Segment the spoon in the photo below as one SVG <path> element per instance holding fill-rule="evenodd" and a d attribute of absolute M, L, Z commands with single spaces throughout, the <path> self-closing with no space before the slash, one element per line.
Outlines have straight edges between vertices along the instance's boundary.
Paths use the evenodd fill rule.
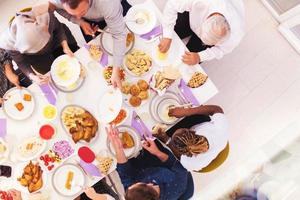
<path fill-rule="evenodd" d="M 130 20 L 126 20 L 126 22 L 135 22 L 137 24 L 141 24 L 145 23 L 145 20 L 142 18 L 136 18 L 138 19 Z"/>

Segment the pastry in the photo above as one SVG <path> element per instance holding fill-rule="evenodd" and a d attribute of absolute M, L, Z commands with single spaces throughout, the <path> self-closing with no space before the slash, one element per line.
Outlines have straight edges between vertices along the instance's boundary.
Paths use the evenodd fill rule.
<path fill-rule="evenodd" d="M 92 58 L 96 60 L 100 60 L 102 56 L 102 54 L 103 54 L 101 49 L 100 46 L 95 45 L 91 44 L 89 50 L 89 52 Z"/>
<path fill-rule="evenodd" d="M 101 173 L 105 174 L 106 175 L 108 173 L 111 166 L 113 162 L 113 159 L 109 157 L 103 157 L 99 156 L 96 158 L 99 163 L 97 166 Z"/>
<path fill-rule="evenodd" d="M 71 190 L 72 186 L 72 182 L 74 177 L 74 172 L 70 171 L 69 171 L 67 175 L 67 178 L 65 183 L 65 187 L 67 190 Z"/>
<path fill-rule="evenodd" d="M 131 88 L 129 83 L 125 82 L 122 83 L 121 92 L 124 94 L 129 94 L 130 92 L 130 88 Z"/>
<path fill-rule="evenodd" d="M 32 98 L 31 95 L 27 94 L 24 94 L 23 99 L 25 101 L 29 101 L 30 102 Z"/>
<path fill-rule="evenodd" d="M 149 71 L 151 66 L 152 66 L 152 61 L 151 57 L 144 52 L 140 50 L 132 50 L 131 53 L 126 56 L 125 63 L 127 67 L 131 72 L 137 76 L 140 76 Z"/>
<path fill-rule="evenodd" d="M 16 103 L 15 106 L 16 107 L 18 111 L 22 111 L 24 108 L 23 104 L 20 102 L 18 103 Z"/>
<path fill-rule="evenodd" d="M 121 139 L 123 146 L 124 149 L 129 148 L 135 147 L 134 146 L 134 141 L 132 137 L 129 133 L 125 131 L 125 132 L 122 133 L 121 138 Z"/>
<path fill-rule="evenodd" d="M 148 91 L 141 91 L 138 96 L 141 100 L 145 100 L 148 99 L 149 95 Z"/>
<path fill-rule="evenodd" d="M 142 80 L 142 79 L 138 81 L 137 84 L 140 89 L 140 90 L 145 91 L 149 88 L 149 87 L 148 83 L 144 80 Z"/>
<path fill-rule="evenodd" d="M 132 96 L 129 100 L 130 105 L 134 107 L 136 107 L 140 106 L 142 101 L 141 98 L 134 96 Z"/>
<path fill-rule="evenodd" d="M 138 96 L 140 92 L 140 88 L 135 84 L 131 86 L 130 89 L 130 94 L 133 96 Z"/>
<path fill-rule="evenodd" d="M 208 76 L 200 72 L 195 72 L 192 76 L 192 77 L 189 81 L 187 85 L 189 86 L 187 87 L 193 88 L 197 88 L 204 84 L 206 81 L 208 77 Z"/>

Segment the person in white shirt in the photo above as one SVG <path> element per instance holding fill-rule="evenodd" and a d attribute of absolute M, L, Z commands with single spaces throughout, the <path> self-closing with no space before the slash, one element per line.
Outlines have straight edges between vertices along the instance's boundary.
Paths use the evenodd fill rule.
<path fill-rule="evenodd" d="M 240 42 L 244 34 L 244 8 L 242 0 L 168 0 L 163 13 L 163 38 L 159 45 L 159 50 L 163 53 L 167 52 L 172 41 L 174 29 L 181 39 L 191 36 L 187 46 L 190 52 L 186 52 L 182 57 L 183 62 L 189 65 L 193 65 L 202 62 L 221 58 L 226 54 L 231 52 Z"/>
<path fill-rule="evenodd" d="M 126 49 L 126 38 L 127 32 L 125 22 L 123 17 L 131 6 L 128 4 L 127 0 L 61 0 L 48 0 L 51 4 L 51 8 L 54 9 L 61 15 L 70 21 L 74 23 L 79 25 L 87 43 L 99 34 L 98 29 L 99 28 L 103 29 L 107 24 L 107 26 L 113 37 L 113 73 L 111 79 L 112 84 L 116 87 L 121 87 L 121 81 L 119 75 L 119 69 L 122 65 Z"/>
<path fill-rule="evenodd" d="M 164 133 L 164 130 L 160 130 L 153 134 L 168 146 L 186 169 L 190 171 L 198 171 L 205 167 L 226 147 L 229 137 L 229 131 L 228 122 L 222 110 L 219 106 L 211 105 L 204 105 L 199 107 L 189 108 L 171 108 L 168 115 L 183 119 Z"/>

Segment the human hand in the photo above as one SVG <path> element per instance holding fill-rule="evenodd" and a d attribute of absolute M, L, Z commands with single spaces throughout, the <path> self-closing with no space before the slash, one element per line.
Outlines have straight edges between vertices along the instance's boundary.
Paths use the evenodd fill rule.
<path fill-rule="evenodd" d="M 13 189 L 11 189 L 7 192 L 13 197 L 13 200 L 22 200 L 21 192 L 17 190 Z"/>
<path fill-rule="evenodd" d="M 187 64 L 190 65 L 194 65 L 200 63 L 201 60 L 199 54 L 194 52 L 188 52 L 186 51 L 184 55 L 182 57 L 182 61 Z"/>
<path fill-rule="evenodd" d="M 120 77 L 120 68 L 118 67 L 113 67 L 113 70 L 112 75 L 110 80 L 113 86 L 113 87 L 121 89 L 122 85 L 122 83 Z"/>
<path fill-rule="evenodd" d="M 148 151 L 152 154 L 154 155 L 158 155 L 160 152 L 161 154 L 161 152 L 156 145 L 154 141 L 155 140 L 149 139 L 146 140 L 148 141 L 143 141 L 142 143 L 142 147 Z"/>
<path fill-rule="evenodd" d="M 96 199 L 97 195 L 98 195 L 93 187 L 88 187 L 84 189 L 84 191 L 88 198 L 89 197 L 91 199 Z"/>
<path fill-rule="evenodd" d="M 158 46 L 159 50 L 161 53 L 165 53 L 169 50 L 172 40 L 173 39 L 167 38 L 163 38 L 160 42 Z"/>
<path fill-rule="evenodd" d="M 29 78 L 35 83 L 41 85 L 49 82 L 50 81 L 50 77 L 47 75 L 36 75 L 32 73 L 30 75 L 29 73 Z"/>
<path fill-rule="evenodd" d="M 180 118 L 184 117 L 188 115 L 187 109 L 182 107 L 173 107 L 175 108 L 170 108 L 168 114 L 171 118 L 172 117 Z"/>
<path fill-rule="evenodd" d="M 118 129 L 114 126 L 110 125 L 110 126 L 105 128 L 108 136 L 109 141 L 111 142 L 116 152 L 117 151 L 122 151 L 123 149 L 123 145 L 119 137 L 119 133 Z"/>
<path fill-rule="evenodd" d="M 64 53 L 71 57 L 74 57 L 74 54 L 69 47 L 69 46 L 66 40 L 64 40 L 63 42 L 62 40 L 61 46 L 62 44 L 63 51 Z"/>
<path fill-rule="evenodd" d="M 95 32 L 92 26 L 87 22 L 83 20 L 81 20 L 80 25 L 80 26 L 83 30 L 83 32 L 87 35 L 89 35 L 94 36 Z"/>

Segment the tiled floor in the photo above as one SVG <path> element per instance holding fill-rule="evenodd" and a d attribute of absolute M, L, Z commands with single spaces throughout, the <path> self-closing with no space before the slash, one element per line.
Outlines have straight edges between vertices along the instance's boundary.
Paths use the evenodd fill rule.
<path fill-rule="evenodd" d="M 223 176 L 239 169 L 239 163 L 247 158 L 255 150 L 264 144 L 295 120 L 300 117 L 300 57 L 281 35 L 277 30 L 278 23 L 272 17 L 259 0 L 245 0 L 247 32 L 241 44 L 230 54 L 218 61 L 213 61 L 203 64 L 206 71 L 217 86 L 220 92 L 212 99 L 207 103 L 221 105 L 224 109 L 229 119 L 231 128 L 230 145 L 231 150 L 230 155 L 226 162 L 218 169 L 209 174 L 194 174 L 194 178 L 196 183 L 195 200 L 202 199 L 208 200 L 207 195 L 211 193 L 219 193 L 215 189 L 219 184 L 224 183 Z M 7 19 L 12 15 L 14 11 L 27 6 L 45 0 L 25 0 L 21 1 L 15 0 L 2 0 L 0 3 L 1 12 L 0 31 L 4 29 Z M 161 9 L 166 0 L 153 0 L 158 4 Z M 132 0 L 129 2 L 141 2 L 144 0 Z M 78 27 L 72 26 L 72 30 L 78 31 Z"/>

